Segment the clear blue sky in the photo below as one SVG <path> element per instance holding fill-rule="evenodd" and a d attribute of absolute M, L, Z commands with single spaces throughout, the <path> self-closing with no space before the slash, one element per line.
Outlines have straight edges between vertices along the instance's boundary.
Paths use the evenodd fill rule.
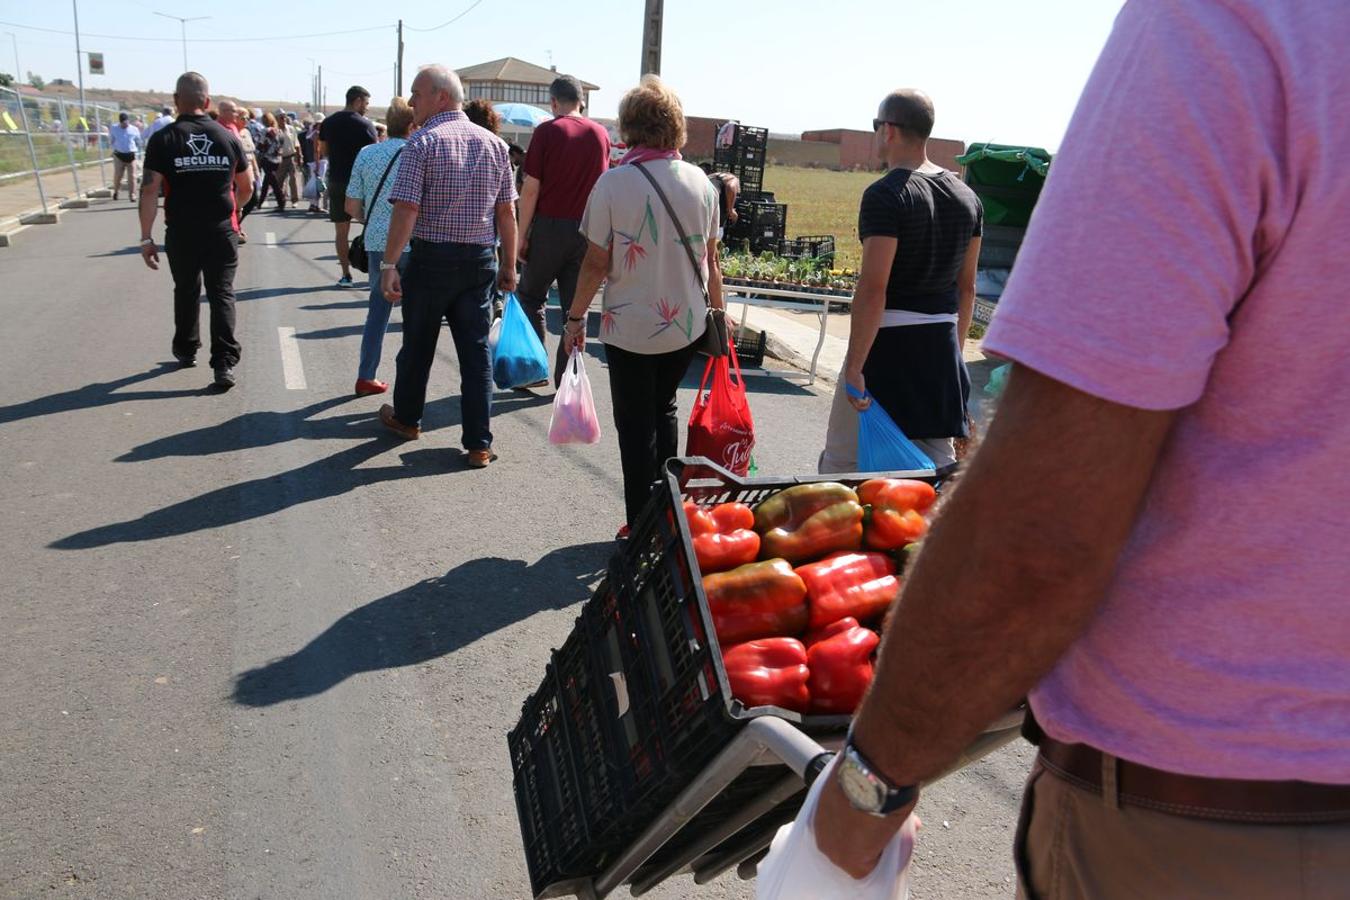
<path fill-rule="evenodd" d="M 879 99 L 894 86 L 919 86 L 933 95 L 938 114 L 937 136 L 1058 147 L 1079 93 L 1123 0 L 964 0 L 952 5 L 858 0 L 669 0 L 666 5 L 662 75 L 679 91 L 689 114 L 732 117 L 779 132 L 838 127 L 868 128 Z M 404 22 L 410 28 L 431 28 L 466 10 L 474 0 L 282 0 L 80 0 L 82 48 L 105 53 L 106 76 L 85 76 L 86 86 L 168 90 L 183 66 L 179 23 L 153 15 L 155 11 L 212 18 L 187 25 L 189 64 L 208 76 L 215 91 L 246 97 L 302 101 L 309 98 L 311 59 L 324 66 L 330 105 L 353 81 L 367 86 L 381 104 L 394 90 L 395 30 L 391 27 L 360 34 L 289 37 Z M 549 0 L 481 0 L 459 21 L 437 31 L 405 33 L 405 87 L 419 64 L 441 62 L 460 67 L 510 55 L 557 68 L 603 86 L 593 97 L 593 115 L 613 116 L 622 92 L 638 79 L 643 0 L 597 0 L 567 4 Z M 22 66 L 47 78 L 76 78 L 73 36 L 0 25 L 18 37 Z M 0 22 L 71 31 L 70 0 L 38 4 L 6 0 L 0 4 Z M 0 45 L 0 72 L 15 68 L 8 36 Z"/>

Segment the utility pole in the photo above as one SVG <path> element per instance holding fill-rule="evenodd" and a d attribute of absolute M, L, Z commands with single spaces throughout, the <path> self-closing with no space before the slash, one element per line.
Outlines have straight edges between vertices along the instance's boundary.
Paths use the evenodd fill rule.
<path fill-rule="evenodd" d="M 403 34 L 403 21 L 401 18 L 398 22 L 397 68 L 396 66 L 396 96 L 402 96 L 404 47 Z"/>
<path fill-rule="evenodd" d="M 644 20 L 641 70 L 640 75 L 653 74 L 659 75 L 661 66 L 662 26 L 664 0 L 646 0 L 646 8 Z"/>
<path fill-rule="evenodd" d="M 85 98 L 83 80 L 84 57 L 80 45 L 80 39 L 78 19 L 78 0 L 72 0 L 74 15 L 74 25 L 77 59 L 77 75 L 79 88 L 80 106 L 80 113 L 83 118 L 85 111 Z"/>
<path fill-rule="evenodd" d="M 167 14 L 160 12 L 154 12 L 155 15 L 176 20 L 180 22 L 182 38 L 183 66 L 183 72 L 189 71 L 186 41 L 186 22 L 203 20 L 211 18 L 211 16 L 183 17 Z"/>
<path fill-rule="evenodd" d="M 318 64 L 318 79 L 316 93 L 316 100 L 318 101 L 319 113 L 324 115 L 323 102 L 326 98 L 326 94 L 323 88 L 322 69 L 322 65 Z"/>

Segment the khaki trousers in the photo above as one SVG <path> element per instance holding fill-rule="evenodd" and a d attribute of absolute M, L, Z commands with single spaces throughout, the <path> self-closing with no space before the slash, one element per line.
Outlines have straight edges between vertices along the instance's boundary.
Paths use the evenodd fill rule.
<path fill-rule="evenodd" d="M 1151 900 L 1234 900 L 1239 897 L 1266 900 L 1326 900 L 1350 897 L 1350 823 L 1311 825 L 1253 825 L 1179 817 L 1131 806 L 1112 807 L 1099 795 L 1073 785 L 1045 769 L 1038 760 L 1026 784 L 1014 852 L 1018 873 L 1017 897 L 1023 900 L 1122 900 L 1140 898 Z"/>
<path fill-rule="evenodd" d="M 125 175 L 127 187 L 127 192 L 133 199 L 136 195 L 137 160 L 125 161 L 115 156 L 113 156 L 113 189 L 115 194 L 120 191 L 122 182 Z"/>

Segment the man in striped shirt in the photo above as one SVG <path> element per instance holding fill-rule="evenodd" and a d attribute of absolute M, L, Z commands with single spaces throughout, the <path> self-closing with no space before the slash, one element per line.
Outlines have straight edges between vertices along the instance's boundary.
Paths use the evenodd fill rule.
<path fill-rule="evenodd" d="M 382 424 L 405 439 L 418 438 L 429 376 L 442 320 L 449 324 L 461 368 L 463 443 L 470 467 L 483 468 L 495 459 L 490 428 L 491 356 L 487 343 L 494 290 L 515 291 L 517 235 L 514 205 L 517 195 L 506 142 L 470 122 L 462 111 L 463 89 L 458 75 L 441 65 L 424 67 L 413 81 L 410 98 L 418 128 L 405 146 L 390 198 L 394 208 L 380 271 L 384 296 L 394 303 L 403 301 L 403 346 L 397 360 L 394 403 L 380 408 Z M 405 274 L 400 275 L 396 261 L 411 237 L 411 253 Z M 502 264 L 498 272 L 495 247 L 500 237 Z"/>

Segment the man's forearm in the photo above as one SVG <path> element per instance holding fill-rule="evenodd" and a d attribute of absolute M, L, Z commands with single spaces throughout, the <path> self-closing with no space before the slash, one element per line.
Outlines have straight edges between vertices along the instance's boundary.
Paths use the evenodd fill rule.
<path fill-rule="evenodd" d="M 851 305 L 850 320 L 850 334 L 845 365 L 846 370 L 861 370 L 869 354 L 882 323 L 885 307 L 885 295 L 883 287 L 863 283 L 858 286 Z"/>
<path fill-rule="evenodd" d="M 517 239 L 518 235 L 513 203 L 508 202 L 497 204 L 496 210 L 497 224 L 501 245 L 501 266 L 508 271 L 514 271 L 517 263 L 518 244 Z"/>
<path fill-rule="evenodd" d="M 530 229 L 537 205 L 539 190 L 539 184 L 536 180 L 527 177 L 526 181 L 521 190 L 519 200 L 519 219 L 518 234 L 528 238 Z"/>
<path fill-rule="evenodd" d="M 153 237 L 153 227 L 157 214 L 159 187 L 159 182 L 148 178 L 142 181 L 138 210 L 141 236 L 142 241 Z"/>
<path fill-rule="evenodd" d="M 1174 413 L 1145 411 L 1108 404 L 1018 366 L 987 437 L 929 536 L 894 610 L 872 688 L 861 707 L 854 727 L 858 747 L 896 783 L 914 783 L 938 776 L 989 723 L 1015 706 L 1055 663 L 1090 620 L 1112 576 L 1119 552 L 1127 539 Z"/>
<path fill-rule="evenodd" d="M 404 201 L 399 201 L 394 204 L 383 257 L 384 261 L 397 262 L 411 238 L 420 207 Z"/>

